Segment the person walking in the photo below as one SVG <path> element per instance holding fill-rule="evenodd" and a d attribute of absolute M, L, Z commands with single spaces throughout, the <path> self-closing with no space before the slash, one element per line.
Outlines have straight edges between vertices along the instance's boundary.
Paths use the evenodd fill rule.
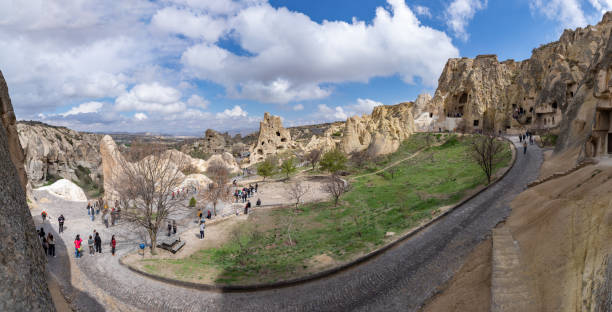
<path fill-rule="evenodd" d="M 201 221 L 200 224 L 200 238 L 201 240 L 204 239 L 205 235 L 205 221 Z"/>
<path fill-rule="evenodd" d="M 46 211 L 43 210 L 41 213 L 42 221 L 44 223 L 46 219 L 47 215 Z"/>
<path fill-rule="evenodd" d="M 177 225 L 175 220 L 173 220 L 172 229 L 173 227 L 173 234 L 176 235 L 177 231 Z"/>
<path fill-rule="evenodd" d="M 524 154 L 526 154 L 528 145 L 527 146 L 527 141 L 525 141 L 523 142 Z"/>
<path fill-rule="evenodd" d="M 110 216 L 108 216 L 109 214 L 107 210 L 105 210 L 105 212 L 103 214 L 103 221 L 106 228 L 110 227 L 109 226 L 108 217 Z"/>
<path fill-rule="evenodd" d="M 92 214 L 91 213 L 91 209 L 92 207 L 90 202 L 88 202 L 87 207 L 86 207 L 88 215 Z"/>
<path fill-rule="evenodd" d="M 65 219 L 62 213 L 58 218 L 59 230 L 60 235 L 62 232 L 63 234 L 64 228 L 64 223 Z"/>
<path fill-rule="evenodd" d="M 38 231 L 39 236 L 42 241 L 44 239 L 46 234 L 43 227 L 41 227 L 40 231 Z"/>
<path fill-rule="evenodd" d="M 46 235 L 41 237 L 42 241 L 42 245 L 44 252 L 45 255 L 48 255 L 48 243 Z"/>
<path fill-rule="evenodd" d="M 89 252 L 90 256 L 93 256 L 95 254 L 94 247 L 94 240 L 92 236 L 93 235 L 89 235 L 88 242 Z"/>
<path fill-rule="evenodd" d="M 171 222 L 169 221 L 168 220 L 168 224 L 167 229 L 168 227 L 168 232 L 167 236 L 169 237 L 171 236 L 172 226 Z"/>
<path fill-rule="evenodd" d="M 248 201 L 245 206 L 244 210 L 244 214 L 247 215 L 248 213 L 248 211 L 251 206 L 251 205 L 250 201 Z"/>
<path fill-rule="evenodd" d="M 114 255 L 115 257 L 116 245 L 115 234 L 114 236 L 113 234 L 111 240 L 110 244 L 113 257 Z"/>
<path fill-rule="evenodd" d="M 258 193 L 258 183 L 256 183 L 255 186 L 255 193 Z"/>
<path fill-rule="evenodd" d="M 102 242 L 101 238 L 98 232 L 96 232 L 95 235 L 94 240 L 96 252 L 101 253 L 102 253 L 102 247 L 101 249 Z"/>
<path fill-rule="evenodd" d="M 202 214 L 203 214 L 201 209 L 200 208 L 197 214 L 197 218 L 196 222 L 200 221 L 202 218 Z"/>
<path fill-rule="evenodd" d="M 262 199 L 258 198 L 256 203 L 256 207 L 260 207 L 261 205 L 261 200 Z"/>
<path fill-rule="evenodd" d="M 206 218 L 210 220 L 212 216 L 211 212 L 209 209 L 207 212 L 207 217 Z"/>
<path fill-rule="evenodd" d="M 55 247 L 54 238 L 52 234 L 50 233 L 48 233 L 47 237 L 48 251 L 48 255 L 51 256 L 55 257 Z"/>
<path fill-rule="evenodd" d="M 75 250 L 75 258 L 79 258 L 82 256 L 81 253 L 81 245 L 82 241 L 79 234 L 77 234 L 74 242 Z"/>

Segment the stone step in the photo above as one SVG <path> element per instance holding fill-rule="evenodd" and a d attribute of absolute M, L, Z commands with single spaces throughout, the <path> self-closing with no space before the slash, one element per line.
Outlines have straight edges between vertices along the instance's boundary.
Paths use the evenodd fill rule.
<path fill-rule="evenodd" d="M 491 312 L 508 312 L 512 311 L 523 312 L 536 311 L 534 298 L 521 267 L 520 258 L 520 250 L 518 244 L 514 239 L 509 229 L 505 226 L 493 230 L 492 236 L 493 244 L 492 262 L 491 301 Z"/>

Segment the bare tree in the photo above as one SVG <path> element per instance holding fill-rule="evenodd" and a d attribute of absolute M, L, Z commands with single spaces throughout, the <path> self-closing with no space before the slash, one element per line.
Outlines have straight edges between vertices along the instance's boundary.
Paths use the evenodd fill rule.
<path fill-rule="evenodd" d="M 151 254 L 155 253 L 158 232 L 163 226 L 169 216 L 185 207 L 180 201 L 173 200 L 170 195 L 181 183 L 184 177 L 181 171 L 188 163 L 184 154 L 176 152 L 168 152 L 164 146 L 154 143 L 149 144 L 139 144 L 130 148 L 125 157 L 118 156 L 117 167 L 111 179 L 113 199 L 125 207 L 121 213 L 123 220 L 147 232 L 151 243 Z"/>
<path fill-rule="evenodd" d="M 331 175 L 329 181 L 322 186 L 322 190 L 332 196 L 334 200 L 334 205 L 337 206 L 340 197 L 349 190 L 349 184 L 341 179 L 335 175 Z"/>
<path fill-rule="evenodd" d="M 482 135 L 475 135 L 471 144 L 471 154 L 473 158 L 478 164 L 486 175 L 488 184 L 490 183 L 494 168 L 500 163 L 503 158 L 504 143 L 497 138 L 493 133 Z"/>
<path fill-rule="evenodd" d="M 291 237 L 291 232 L 295 218 L 298 212 L 298 208 L 299 204 L 303 201 L 304 196 L 308 193 L 310 189 L 308 185 L 304 184 L 301 182 L 293 182 L 290 186 L 287 192 L 287 196 L 292 200 L 295 201 L 295 208 L 291 209 L 290 215 L 286 221 L 287 225 L 287 233 L 290 246 L 295 245 Z"/>
<path fill-rule="evenodd" d="M 230 201 L 232 197 L 230 182 L 230 170 L 220 161 L 215 161 L 209 165 L 206 172 L 208 177 L 212 180 L 207 190 L 201 194 L 203 200 L 212 204 L 213 206 L 213 210 L 215 217 L 217 214 L 217 205 L 221 202 Z"/>
<path fill-rule="evenodd" d="M 314 149 L 305 155 L 305 160 L 311 165 L 313 170 L 314 170 L 316 166 L 320 160 L 322 155 L 322 151 L 319 149 Z"/>
<path fill-rule="evenodd" d="M 367 150 L 362 150 L 364 151 L 358 151 L 352 152 L 350 156 L 351 156 L 350 160 L 356 167 L 361 169 L 365 165 L 369 163 L 372 159 L 368 153 L 367 154 Z"/>

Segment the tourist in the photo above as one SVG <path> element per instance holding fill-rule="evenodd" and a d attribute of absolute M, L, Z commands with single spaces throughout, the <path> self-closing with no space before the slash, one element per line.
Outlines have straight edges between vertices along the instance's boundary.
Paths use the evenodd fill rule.
<path fill-rule="evenodd" d="M 258 183 L 256 183 L 255 186 L 255 191 L 257 194 L 258 190 Z"/>
<path fill-rule="evenodd" d="M 58 216 L 59 232 L 59 233 L 63 233 L 64 229 L 64 223 L 65 219 L 62 213 L 59 218 Z"/>
<path fill-rule="evenodd" d="M 48 244 L 47 237 L 43 235 L 41 238 L 42 242 L 42 246 L 44 251 L 44 254 L 47 255 L 48 253 Z"/>
<path fill-rule="evenodd" d="M 528 146 L 526 141 L 524 141 L 523 144 L 524 150 L 524 154 L 526 154 L 527 150 L 527 146 Z"/>
<path fill-rule="evenodd" d="M 112 254 L 114 256 L 115 256 L 116 244 L 115 235 L 112 235 L 112 237 L 110 243 Z"/>
<path fill-rule="evenodd" d="M 43 240 L 46 234 L 43 227 L 41 227 L 41 228 L 38 232 L 40 239 Z"/>
<path fill-rule="evenodd" d="M 103 221 L 106 228 L 110 227 L 109 226 L 108 217 L 108 211 L 105 211 L 103 214 Z"/>
<path fill-rule="evenodd" d="M 170 221 L 168 221 L 168 227 L 167 225 L 168 231 L 168 235 L 166 236 L 170 237 L 171 236 L 172 226 L 172 225 Z"/>
<path fill-rule="evenodd" d="M 522 134 L 519 134 L 519 142 L 522 142 Z"/>
<path fill-rule="evenodd" d="M 41 213 L 42 221 L 44 223 L 46 219 L 47 215 L 46 211 L 43 210 Z"/>
<path fill-rule="evenodd" d="M 173 234 L 176 235 L 177 231 L 177 225 L 175 220 L 173 220 L 173 226 L 172 224 L 173 230 Z"/>
<path fill-rule="evenodd" d="M 80 258 L 81 256 L 81 245 L 82 239 L 81 241 L 80 236 L 81 235 L 77 234 L 74 242 L 75 250 L 75 256 L 76 258 Z"/>
<path fill-rule="evenodd" d="M 261 205 L 261 200 L 262 199 L 258 198 L 256 203 L 256 207 L 260 207 Z"/>
<path fill-rule="evenodd" d="M 95 235 L 94 240 L 96 252 L 101 253 L 102 253 L 102 247 L 101 249 L 102 242 L 101 238 L 98 232 L 96 232 Z"/>
<path fill-rule="evenodd" d="M 89 252 L 90 256 L 93 256 L 95 254 L 94 247 L 94 240 L 92 236 L 93 235 L 89 235 L 88 242 Z"/>
<path fill-rule="evenodd" d="M 197 222 L 201 220 L 202 220 L 202 216 L 203 214 L 201 209 L 200 208 L 197 214 L 197 218 L 198 217 L 196 221 Z"/>
<path fill-rule="evenodd" d="M 91 208 L 91 204 L 92 203 L 88 202 L 87 207 L 86 207 L 88 215 L 90 215 Z"/>
<path fill-rule="evenodd" d="M 94 209 L 95 208 L 91 207 L 91 212 L 90 216 L 92 223 L 94 220 L 95 214 Z"/>
<path fill-rule="evenodd" d="M 204 239 L 205 223 L 205 221 L 201 221 L 200 224 L 200 238 L 201 240 Z"/>
<path fill-rule="evenodd" d="M 54 238 L 52 234 L 50 233 L 48 233 L 47 237 L 48 251 L 48 255 L 51 256 L 55 257 L 55 247 Z"/>
<path fill-rule="evenodd" d="M 248 213 L 248 211 L 251 206 L 251 202 L 249 201 L 248 201 L 245 206 L 244 210 L 244 214 L 247 215 Z"/>
<path fill-rule="evenodd" d="M 205 218 L 210 219 L 211 219 L 212 215 L 210 210 L 208 210 L 207 213 L 207 217 Z"/>

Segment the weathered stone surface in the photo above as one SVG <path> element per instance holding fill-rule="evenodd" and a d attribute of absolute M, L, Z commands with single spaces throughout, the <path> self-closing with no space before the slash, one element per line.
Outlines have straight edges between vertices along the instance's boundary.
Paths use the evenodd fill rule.
<path fill-rule="evenodd" d="M 35 186 L 43 184 L 51 176 L 61 177 L 71 180 L 79 180 L 75 172 L 78 166 L 89 169 L 92 180 L 98 182 L 101 175 L 101 159 L 99 149 L 100 135 L 75 131 L 64 127 L 56 127 L 37 122 L 18 122 L 17 127 L 20 141 L 25 153 L 25 167 L 29 181 Z"/>
<path fill-rule="evenodd" d="M 66 200 L 75 201 L 87 201 L 87 198 L 83 190 L 77 185 L 69 180 L 65 179 L 61 179 L 50 185 L 38 188 L 40 190 L 44 190 L 48 191 L 52 194 L 60 197 Z"/>
<path fill-rule="evenodd" d="M 109 135 L 105 135 L 100 142 L 100 153 L 102 160 L 102 168 L 104 180 L 104 187 L 105 193 L 104 197 L 107 202 L 113 202 L 119 197 L 114 190 L 113 184 L 115 184 L 114 179 L 119 173 L 120 165 L 123 160 L 119 150 L 113 139 Z"/>
<path fill-rule="evenodd" d="M 277 116 L 273 116 L 266 112 L 263 121 L 260 122 L 260 128 L 258 138 L 255 144 L 251 147 L 250 164 L 252 164 L 263 161 L 266 157 L 280 153 L 296 147 L 295 142 L 292 141 L 290 132 L 282 126 L 281 118 Z"/>
<path fill-rule="evenodd" d="M 0 307 L 0 311 L 55 311 L 45 277 L 46 260 L 42 250 L 41 244 L 37 236 L 33 220 L 26 202 L 26 196 L 23 185 L 25 177 L 25 171 L 17 171 L 14 160 L 23 157 L 14 126 L 14 116 L 12 106 L 8 97 L 7 87 L 0 73 L 0 96 L 2 116 L 0 131 L 0 191 L 0 244 Z M 24 163 L 17 161 L 17 165 Z M 9 128 L 8 136 L 6 129 Z"/>
<path fill-rule="evenodd" d="M 8 92 L 8 87 L 4 79 L 2 72 L 0 70 L 0 119 L 6 133 L 9 152 L 11 159 L 17 170 L 21 186 L 25 189 L 28 182 L 26 171 L 24 167 L 24 153 L 19 141 L 19 137 L 17 133 L 16 119 Z"/>

